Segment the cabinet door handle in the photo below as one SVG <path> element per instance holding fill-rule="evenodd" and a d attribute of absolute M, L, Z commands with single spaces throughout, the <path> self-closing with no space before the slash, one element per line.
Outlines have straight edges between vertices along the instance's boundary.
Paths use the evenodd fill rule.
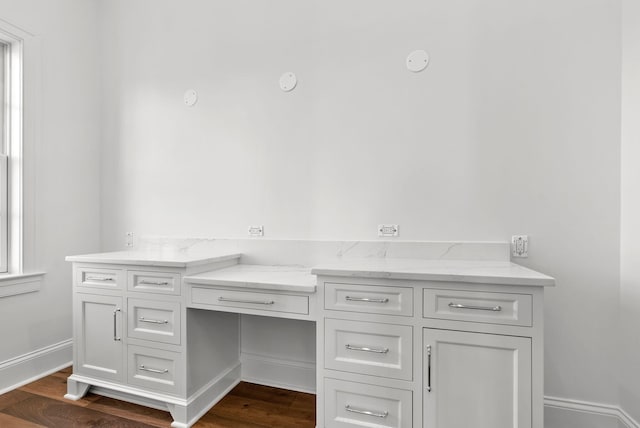
<path fill-rule="evenodd" d="M 145 280 L 141 280 L 139 283 L 139 284 L 152 285 L 164 286 L 169 285 L 169 282 L 165 281 L 155 281 Z"/>
<path fill-rule="evenodd" d="M 139 317 L 138 320 L 141 322 L 156 324 L 167 324 L 170 322 L 167 320 L 162 320 L 148 319 L 143 317 Z"/>
<path fill-rule="evenodd" d="M 498 312 L 502 310 L 502 307 L 498 305 L 493 307 L 477 306 L 458 304 L 456 304 L 452 302 L 451 302 L 447 305 L 452 308 L 463 309 L 482 310 Z"/>
<path fill-rule="evenodd" d="M 372 411 L 361 409 L 355 408 L 347 404 L 346 406 L 345 404 L 345 410 L 349 412 L 365 415 L 371 416 L 379 418 L 385 418 L 389 415 L 387 411 L 381 412 Z"/>
<path fill-rule="evenodd" d="M 431 392 L 432 389 L 431 384 L 431 345 L 428 345 L 426 349 L 427 349 L 427 362 L 428 360 L 427 367 L 427 392 Z"/>
<path fill-rule="evenodd" d="M 85 276 L 85 281 L 100 281 L 105 282 L 110 281 L 114 281 L 114 279 L 110 277 L 99 277 L 87 276 L 86 278 Z"/>
<path fill-rule="evenodd" d="M 254 300 L 232 299 L 223 297 L 219 297 L 218 301 L 223 302 L 229 302 L 238 303 L 253 304 L 268 305 L 272 305 L 276 303 L 273 301 L 258 301 Z"/>
<path fill-rule="evenodd" d="M 170 371 L 167 369 L 158 369 L 147 367 L 143 365 L 140 365 L 139 368 L 141 370 L 150 372 L 154 373 L 158 373 L 162 374 L 167 373 Z"/>
<path fill-rule="evenodd" d="M 384 304 L 389 302 L 389 298 L 371 298 L 357 297 L 347 296 L 346 295 L 345 300 L 350 301 L 365 302 L 376 303 L 380 303 Z"/>
<path fill-rule="evenodd" d="M 374 353 L 385 354 L 389 352 L 389 348 L 374 348 L 364 347 L 354 346 L 346 343 L 345 348 L 347 349 L 357 351 L 361 351 Z"/>
<path fill-rule="evenodd" d="M 113 312 L 113 340 L 116 341 L 121 341 L 121 339 L 117 334 L 117 313 L 122 311 L 121 310 L 120 308 L 116 308 Z"/>

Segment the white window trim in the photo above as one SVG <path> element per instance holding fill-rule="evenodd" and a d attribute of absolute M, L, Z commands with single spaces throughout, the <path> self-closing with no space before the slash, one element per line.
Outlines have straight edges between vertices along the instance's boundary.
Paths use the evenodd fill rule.
<path fill-rule="evenodd" d="M 8 124 L 11 130 L 7 143 L 9 179 L 8 198 L 9 205 L 8 242 L 8 272 L 0 274 L 0 285 L 4 286 L 0 297 L 37 291 L 44 273 L 36 271 L 35 248 L 35 184 L 36 180 L 35 151 L 39 138 L 41 115 L 39 98 L 42 93 L 41 89 L 40 66 L 41 55 L 39 38 L 31 33 L 0 19 L 0 39 L 10 45 L 10 63 L 12 80 L 9 88 L 13 113 Z M 23 85 L 24 81 L 28 81 L 28 85 Z M 29 285 L 21 288 L 20 284 Z"/>

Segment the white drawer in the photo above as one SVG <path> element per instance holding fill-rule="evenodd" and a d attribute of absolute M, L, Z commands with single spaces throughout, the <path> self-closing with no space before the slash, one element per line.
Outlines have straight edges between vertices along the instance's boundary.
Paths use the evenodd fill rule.
<path fill-rule="evenodd" d="M 532 296 L 525 294 L 516 294 L 435 289 L 424 289 L 423 300 L 423 317 L 430 318 L 500 324 L 522 326 L 532 326 Z"/>
<path fill-rule="evenodd" d="M 113 289 L 116 290 L 123 288 L 123 270 L 106 268 L 78 267 L 75 271 L 75 282 L 78 287 L 87 288 Z"/>
<path fill-rule="evenodd" d="M 175 352 L 165 350 L 128 345 L 128 383 L 137 386 L 152 390 L 174 394 L 180 393 L 184 376 L 179 374 L 178 371 L 182 364 L 182 354 Z"/>
<path fill-rule="evenodd" d="M 179 295 L 181 282 L 180 274 L 167 272 L 139 271 L 130 271 L 128 273 L 128 287 L 129 291 L 157 293 L 175 295 Z"/>
<path fill-rule="evenodd" d="M 325 368 L 330 369 L 412 381 L 413 376 L 412 365 L 412 354 L 413 350 L 412 341 L 412 327 L 408 326 L 330 319 L 325 319 Z"/>
<path fill-rule="evenodd" d="M 223 307 L 247 309 L 270 312 L 280 312 L 300 314 L 309 314 L 309 301 L 308 296 L 299 296 L 283 294 L 277 294 L 258 292 L 228 290 L 206 287 L 192 286 L 191 291 L 191 303 L 196 304 L 205 305 L 223 308 Z"/>
<path fill-rule="evenodd" d="M 354 427 L 375 427 L 409 428 L 413 426 L 412 419 L 412 395 L 411 391 L 343 381 L 329 378 L 325 378 L 325 424 L 327 428 Z"/>
<path fill-rule="evenodd" d="M 325 283 L 325 309 L 332 310 L 367 313 L 407 316 L 413 316 L 413 288 L 349 284 Z"/>
<path fill-rule="evenodd" d="M 180 302 L 175 302 L 155 301 L 143 299 L 138 299 L 128 298 L 128 337 L 155 341 L 172 344 L 180 344 Z"/>

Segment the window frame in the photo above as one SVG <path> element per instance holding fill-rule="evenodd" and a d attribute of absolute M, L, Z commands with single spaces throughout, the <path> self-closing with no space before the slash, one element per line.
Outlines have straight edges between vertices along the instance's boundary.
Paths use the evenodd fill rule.
<path fill-rule="evenodd" d="M 5 45 L 4 96 L 4 106 L 3 110 L 4 122 L 2 156 L 0 156 L 0 173 L 6 177 L 4 185 L 0 186 L 0 226 L 1 239 L 0 244 L 0 275 L 13 274 L 21 274 L 23 270 L 22 249 L 23 211 L 22 201 L 23 149 L 23 117 L 25 112 L 23 98 L 24 91 L 23 84 L 24 43 L 26 34 L 20 34 L 17 28 L 9 28 L 4 22 L 0 22 L 0 41 Z"/>
<path fill-rule="evenodd" d="M 9 91 L 10 121 L 5 125 L 9 130 L 2 150 L 7 156 L 6 168 L 8 185 L 6 191 L 6 198 L 0 198 L 7 202 L 7 231 L 6 272 L 0 272 L 0 298 L 39 290 L 44 273 L 37 270 L 38 262 L 36 258 L 35 237 L 36 230 L 35 217 L 36 209 L 35 190 L 37 166 L 36 151 L 41 134 L 41 99 L 42 95 L 41 56 L 41 43 L 39 37 L 0 18 L 0 40 L 10 47 L 8 56 L 9 62 L 8 74 L 10 74 Z"/>

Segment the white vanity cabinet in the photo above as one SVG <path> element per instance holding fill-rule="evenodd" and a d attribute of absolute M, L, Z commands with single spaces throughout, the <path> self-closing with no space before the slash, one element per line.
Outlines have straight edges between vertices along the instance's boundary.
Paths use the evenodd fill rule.
<path fill-rule="evenodd" d="M 76 350 L 76 365 L 75 372 L 81 374 L 109 381 L 123 382 L 125 377 L 124 368 L 124 350 L 122 338 L 123 331 L 122 306 L 123 300 L 121 296 L 113 296 L 83 293 L 77 292 L 74 297 L 75 326 Z"/>
<path fill-rule="evenodd" d="M 311 271 L 318 275 L 319 316 L 317 323 L 317 362 L 318 366 L 317 427 L 332 427 L 515 428 L 543 428 L 543 287 L 555 284 L 553 279 L 510 263 L 502 263 L 509 275 L 492 275 L 485 269 L 476 269 L 478 273 L 466 271 L 464 276 L 435 274 L 428 267 L 417 273 L 413 270 L 376 270 L 374 263 L 369 269 L 351 269 L 348 265 L 315 268 Z"/>
<path fill-rule="evenodd" d="M 480 428 L 497 428 L 532 427 L 532 405 L 531 338 L 424 328 L 424 357 L 423 366 L 425 370 L 423 381 L 424 389 L 424 427 L 463 428 L 471 427 Z"/>
<path fill-rule="evenodd" d="M 235 265 L 240 255 L 228 255 L 200 259 L 170 258 L 160 255 L 123 252 L 69 257 L 73 264 L 74 353 L 73 374 L 68 378 L 66 398 L 77 400 L 85 395 L 90 387 L 101 394 L 168 410 L 174 418 L 173 427 L 188 427 L 230 388 L 241 378 L 238 347 L 239 329 L 237 317 L 227 313 L 210 311 L 187 311 L 187 294 L 183 289 L 182 277 L 188 275 Z M 188 322 L 194 326 L 187 331 Z"/>

